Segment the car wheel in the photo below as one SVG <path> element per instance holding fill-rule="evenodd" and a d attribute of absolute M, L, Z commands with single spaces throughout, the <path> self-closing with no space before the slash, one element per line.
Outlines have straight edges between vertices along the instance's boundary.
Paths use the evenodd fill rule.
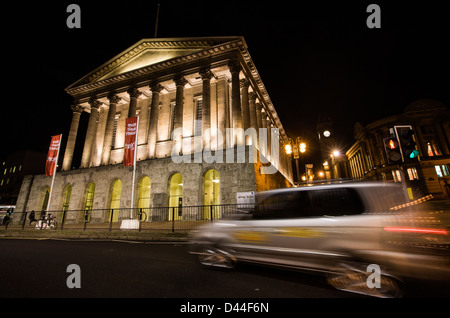
<path fill-rule="evenodd" d="M 401 281 L 395 277 L 389 274 L 389 271 L 383 268 L 380 270 L 378 283 L 376 286 L 372 286 L 369 282 L 373 282 L 371 275 L 374 273 L 367 271 L 369 264 L 354 262 L 347 262 L 338 264 L 336 272 L 328 275 L 327 280 L 329 285 L 339 290 L 367 295 L 382 298 L 398 298 L 403 296 L 402 285 Z"/>
<path fill-rule="evenodd" d="M 233 269 L 236 265 L 236 260 L 232 254 L 224 249 L 217 247 L 209 246 L 201 249 L 198 255 L 199 261 L 201 265 L 209 267 L 221 268 L 228 269 Z"/>

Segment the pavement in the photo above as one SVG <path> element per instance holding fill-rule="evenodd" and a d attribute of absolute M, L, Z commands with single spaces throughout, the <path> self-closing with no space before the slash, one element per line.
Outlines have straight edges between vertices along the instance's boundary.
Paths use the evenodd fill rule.
<path fill-rule="evenodd" d="M 136 230 L 116 230 L 112 231 L 98 230 L 49 230 L 29 229 L 25 230 L 15 229 L 5 229 L 3 226 L 0 230 L 0 239 L 55 239 L 78 240 L 114 240 L 137 241 L 168 242 L 184 242 L 188 240 L 188 231 L 169 232 L 169 231 L 145 231 L 140 232 Z"/>

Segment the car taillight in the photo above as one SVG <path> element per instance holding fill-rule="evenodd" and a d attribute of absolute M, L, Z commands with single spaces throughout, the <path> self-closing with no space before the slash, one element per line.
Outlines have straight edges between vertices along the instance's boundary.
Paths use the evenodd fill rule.
<path fill-rule="evenodd" d="M 444 229 L 421 228 L 401 227 L 384 227 L 384 230 L 390 232 L 405 232 L 414 233 L 433 234 L 444 235 L 448 235 L 448 231 Z"/>

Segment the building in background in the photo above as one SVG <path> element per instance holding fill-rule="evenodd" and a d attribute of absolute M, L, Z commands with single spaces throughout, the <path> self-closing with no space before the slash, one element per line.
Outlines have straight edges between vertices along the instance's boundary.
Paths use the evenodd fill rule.
<path fill-rule="evenodd" d="M 281 148 L 287 137 L 276 111 L 248 51 L 244 37 L 210 37 L 203 38 L 143 39 L 65 89 L 75 99 L 71 109 L 73 116 L 65 149 L 61 153 L 61 170 L 57 174 L 49 210 L 95 210 L 94 219 L 109 220 L 112 209 L 235 204 L 240 193 L 292 186 L 292 164 Z M 17 205 L 17 211 L 42 210 L 46 207 L 51 178 L 42 175 L 25 178 Z M 125 119 L 139 116 L 135 194 L 132 199 L 132 168 L 123 167 L 125 130 Z M 89 118 L 84 144 L 76 144 L 82 112 L 89 113 Z M 257 135 L 226 135 L 227 128 L 255 129 Z M 196 156 L 205 149 L 217 157 L 212 163 Z M 80 168 L 73 169 L 73 159 L 76 152 L 82 152 Z M 225 154 L 218 156 L 220 147 L 231 149 L 232 162 Z M 238 146 L 244 146 L 246 156 L 243 162 L 238 160 Z M 124 211 L 114 217 L 114 221 L 128 217 L 130 212 Z M 181 163 L 173 161 L 173 149 L 178 142 L 181 146 L 175 154 Z M 275 167 L 277 172 L 268 174 L 261 172 L 269 166 Z M 276 135 L 268 134 L 259 128 L 275 128 Z M 256 162 L 252 162 L 247 154 L 256 149 Z M 262 140 L 267 140 L 272 147 L 260 147 Z M 182 135 L 172 134 L 178 129 L 182 129 Z"/>
<path fill-rule="evenodd" d="M 403 113 L 384 118 L 373 122 L 364 127 L 360 123 L 356 123 L 354 129 L 355 142 L 346 153 L 350 164 L 352 178 L 359 179 L 383 180 L 401 183 L 403 175 L 411 200 L 431 193 L 435 198 L 450 198 L 450 113 L 448 107 L 439 101 L 428 99 L 421 99 L 413 102 L 406 107 Z M 401 125 L 410 125 L 415 133 L 414 136 L 419 154 L 417 162 L 402 162 L 398 164 L 390 164 L 387 158 L 383 140 L 391 135 L 390 128 Z"/>
<path fill-rule="evenodd" d="M 319 180 L 323 179 L 327 180 L 336 179 L 344 179 L 351 178 L 348 161 L 340 144 L 339 139 L 334 128 L 332 118 L 323 112 L 319 116 L 318 122 L 316 126 L 316 130 L 318 138 L 321 160 L 320 171 L 323 172 L 323 177 L 319 176 Z"/>
<path fill-rule="evenodd" d="M 5 160 L 0 160 L 0 205 L 15 205 L 17 200 L 24 176 L 28 175 L 32 181 L 33 175 L 42 174 L 44 170 L 46 155 L 47 154 L 33 151 L 20 151 L 8 155 Z"/>

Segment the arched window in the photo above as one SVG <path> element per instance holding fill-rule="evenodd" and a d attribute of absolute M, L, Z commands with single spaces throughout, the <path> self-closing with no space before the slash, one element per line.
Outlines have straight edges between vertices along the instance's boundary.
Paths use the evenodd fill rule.
<path fill-rule="evenodd" d="M 72 189 L 72 186 L 69 184 L 64 188 L 63 193 L 63 201 L 62 210 L 61 221 L 59 222 L 63 223 L 65 220 L 68 209 L 69 211 L 69 206 Z"/>
<path fill-rule="evenodd" d="M 44 189 L 43 194 L 43 198 L 41 211 L 45 211 L 47 210 L 48 200 L 49 202 L 50 188 L 48 187 Z"/>
<path fill-rule="evenodd" d="M 111 185 L 111 189 L 110 194 L 111 192 L 110 199 L 110 208 L 112 215 L 112 222 L 118 222 L 121 194 L 122 186 L 122 182 L 118 179 L 113 181 Z M 111 215 L 110 213 L 110 217 L 111 219 Z"/>
<path fill-rule="evenodd" d="M 219 175 L 217 171 L 212 169 L 205 172 L 203 179 L 203 194 L 204 216 L 205 219 L 211 219 L 211 217 L 215 219 L 220 217 L 220 213 L 218 205 L 220 204 L 220 182 Z"/>
<path fill-rule="evenodd" d="M 169 181 L 169 220 L 182 220 L 182 199 L 183 185 L 183 181 L 182 177 L 180 173 L 175 173 L 177 174 L 172 175 Z"/>
<path fill-rule="evenodd" d="M 86 186 L 85 199 L 84 210 L 84 214 L 82 217 L 82 221 L 87 220 L 85 221 L 89 221 L 91 216 L 91 213 L 93 209 L 94 198 L 95 190 L 95 184 L 96 183 L 92 182 Z"/>
<path fill-rule="evenodd" d="M 150 206 L 150 198 L 151 182 L 149 176 L 144 176 L 146 177 L 142 178 L 140 184 L 139 189 L 138 208 L 141 209 L 148 209 Z"/>

